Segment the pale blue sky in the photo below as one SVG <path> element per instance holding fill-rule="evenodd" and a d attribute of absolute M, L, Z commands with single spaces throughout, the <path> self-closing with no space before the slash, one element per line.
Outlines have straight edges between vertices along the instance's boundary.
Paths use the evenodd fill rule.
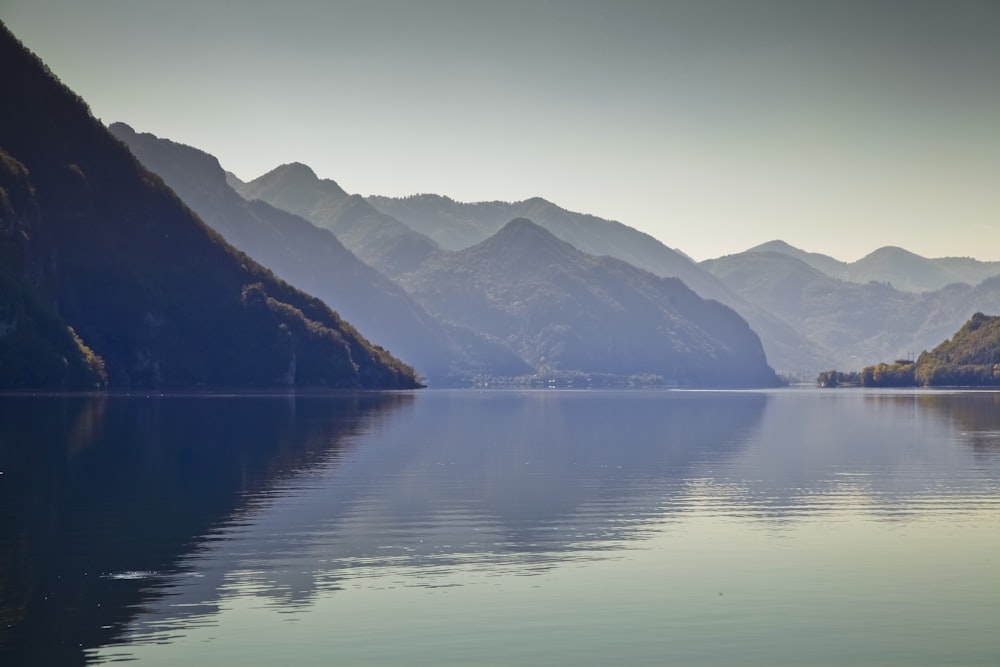
<path fill-rule="evenodd" d="M 116 121 L 207 150 L 244 180 L 285 162 L 301 160 L 353 193 L 395 195 L 434 192 L 465 201 L 545 197 L 564 207 L 623 221 L 700 260 L 777 239 L 850 261 L 884 245 L 898 245 L 928 256 L 963 255 L 1000 261 L 1000 1 L 848 0 L 535 1 L 411 0 L 244 2 L 212 0 L 0 0 L 0 19 L 107 123 Z"/>

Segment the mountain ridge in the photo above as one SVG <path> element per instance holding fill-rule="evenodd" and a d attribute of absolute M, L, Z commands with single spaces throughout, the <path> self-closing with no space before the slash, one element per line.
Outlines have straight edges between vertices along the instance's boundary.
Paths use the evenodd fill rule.
<path fill-rule="evenodd" d="M 404 286 L 430 311 L 445 319 L 474 329 L 511 348 L 540 372 L 662 376 L 665 383 L 686 386 L 774 386 L 779 381 L 767 363 L 759 338 L 735 312 L 719 303 L 702 299 L 676 278 L 662 278 L 614 258 L 589 256 L 532 221 L 515 218 L 488 239 L 462 250 L 441 254 L 402 278 Z"/>
<path fill-rule="evenodd" d="M 785 253 L 748 252 L 705 261 L 703 265 L 748 300 L 771 312 L 829 351 L 834 361 L 831 367 L 855 369 L 866 359 L 902 358 L 933 347 L 977 311 L 1000 310 L 1000 275 L 973 286 L 963 283 L 953 283 L 932 292 L 915 293 L 897 289 L 885 282 L 858 283 L 832 277 L 801 260 Z"/>
<path fill-rule="evenodd" d="M 567 210 L 540 197 L 514 202 L 495 201 L 463 203 L 442 195 L 424 194 L 401 198 L 371 196 L 367 198 L 376 208 L 436 240 L 442 247 L 457 249 L 485 239 L 513 218 L 526 217 L 582 251 L 596 256 L 609 255 L 662 277 L 677 277 L 703 298 L 713 299 L 736 310 L 761 337 L 771 364 L 782 371 L 796 373 L 802 370 L 813 373 L 832 363 L 830 356 L 779 319 L 746 301 L 682 252 L 671 248 L 650 235 L 618 222 Z"/>
<path fill-rule="evenodd" d="M 85 102 L 66 87 L 0 22 L 0 58 L 11 73 L 0 110 L 0 149 L 4 166 L 0 173 L 5 232 L 0 236 L 0 254 L 7 259 L 0 268 L 0 313 L 6 313 L 0 344 L 0 363 L 19 360 L 19 365 L 0 368 L 0 383 L 8 387 L 156 387 L 301 386 L 410 388 L 419 386 L 411 368 L 362 338 L 354 328 L 313 297 L 291 287 L 226 242 L 199 219 L 161 179 L 142 167 L 135 157 L 92 116 Z M 60 344 L 68 354 L 63 374 L 42 371 Z M 71 369 L 88 366 L 87 349 L 100 359 L 104 372 L 79 377 Z M 44 330 L 49 349 L 34 348 L 23 332 Z"/>
<path fill-rule="evenodd" d="M 968 257 L 946 257 L 928 258 L 898 246 L 884 246 L 876 249 L 854 262 L 843 262 L 827 255 L 804 251 L 780 240 L 775 240 L 751 248 L 743 252 L 775 252 L 795 257 L 834 278 L 857 283 L 879 282 L 888 283 L 900 290 L 917 293 L 937 290 L 954 283 L 977 284 L 995 275 L 1000 275 L 1000 262 L 983 261 Z"/>
<path fill-rule="evenodd" d="M 402 288 L 354 256 L 330 231 L 260 200 L 248 201 L 229 185 L 229 179 L 216 158 L 197 149 L 146 133 L 139 133 L 123 123 L 113 123 L 109 129 L 132 150 L 147 167 L 161 176 L 205 221 L 229 241 L 295 285 L 322 299 L 367 336 L 416 367 L 431 384 L 452 384 L 474 370 L 481 371 L 495 351 L 462 335 L 461 342 L 454 340 L 456 334 L 429 316 Z M 294 163 L 279 169 L 285 177 L 295 179 L 304 174 L 307 183 L 319 181 L 307 166 Z"/>
<path fill-rule="evenodd" d="M 441 251 L 438 244 L 395 219 L 376 210 L 363 197 L 349 194 L 331 179 L 321 179 L 309 168 L 299 163 L 290 163 L 276 168 L 247 183 L 234 178 L 229 179 L 239 194 L 248 199 L 258 199 L 302 217 L 314 224 L 332 231 L 342 243 L 360 259 L 391 278 L 415 268 L 428 257 Z"/>

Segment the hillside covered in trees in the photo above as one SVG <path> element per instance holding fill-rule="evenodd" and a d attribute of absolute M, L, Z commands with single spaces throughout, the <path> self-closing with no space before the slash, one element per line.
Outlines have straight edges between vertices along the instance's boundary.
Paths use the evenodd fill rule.
<path fill-rule="evenodd" d="M 463 250 L 442 255 L 401 278 L 402 284 L 427 310 L 444 321 L 466 327 L 507 347 L 539 372 L 623 377 L 656 375 L 667 385 L 707 387 L 762 387 L 779 385 L 779 380 L 767 362 L 759 337 L 735 311 L 715 301 L 702 299 L 677 278 L 663 278 L 616 259 L 585 254 L 528 219 L 514 219 L 489 239 Z"/>
<path fill-rule="evenodd" d="M 321 228 L 300 217 L 259 200 L 247 201 L 227 181 L 227 176 L 217 158 L 198 149 L 145 133 L 139 133 L 123 123 L 113 123 L 108 128 L 148 168 L 161 177 L 205 223 L 221 234 L 230 244 L 246 253 L 291 284 L 319 298 L 371 340 L 413 366 L 423 380 L 432 386 L 466 385 L 472 377 L 484 375 L 521 375 L 532 370 L 505 348 L 476 335 L 473 331 L 447 325 L 429 315 L 403 288 L 355 256 L 329 229 Z M 300 168 L 308 172 L 304 181 L 319 183 L 309 168 Z"/>
<path fill-rule="evenodd" d="M 924 352 L 915 360 L 900 359 L 892 363 L 882 363 L 865 367 L 859 374 L 847 374 L 831 371 L 820 375 L 817 382 L 822 386 L 837 386 L 843 384 L 857 384 L 868 387 L 944 386 L 966 386 L 971 387 L 1000 386 L 1000 316 L 988 316 L 977 312 L 951 339 L 943 342 L 929 352 Z"/>
<path fill-rule="evenodd" d="M 322 302 L 288 285 L 210 230 L 159 178 L 148 171 L 90 113 L 86 104 L 63 84 L 0 23 L 0 60 L 4 65 L 4 95 L 0 110 L 0 386 L 6 388 L 253 387 L 282 385 L 338 387 L 407 388 L 419 386 L 413 369 L 366 340 Z"/>

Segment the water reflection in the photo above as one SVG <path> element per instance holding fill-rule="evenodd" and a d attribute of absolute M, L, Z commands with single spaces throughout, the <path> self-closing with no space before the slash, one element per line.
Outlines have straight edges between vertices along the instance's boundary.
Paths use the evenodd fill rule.
<path fill-rule="evenodd" d="M 777 536 L 809 523 L 857 519 L 906 525 L 911 519 L 1000 510 L 1000 455 L 990 442 L 998 431 L 997 394 L 835 391 L 719 392 L 427 392 L 412 395 L 275 398 L 64 399 L 0 401 L 0 507 L 4 540 L 0 571 L 3 617 L 12 620 L 0 636 L 0 650 L 20 657 L 41 649 L 37 665 L 128 658 L 129 648 L 145 642 L 170 642 L 194 628 L 214 624 L 242 599 L 287 615 L 308 614 L 322 599 L 369 586 L 434 587 L 485 575 L 501 581 L 545 574 L 568 564 L 620 559 L 637 545 L 671 536 L 682 550 L 686 534 L 705 517 Z M 65 641 L 51 646 L 51 627 L 66 627 Z"/>
<path fill-rule="evenodd" d="M 988 454 L 1000 451 L 1000 392 L 988 391 L 968 391 L 948 393 L 933 393 L 919 394 L 918 399 L 921 408 L 931 410 L 946 416 L 959 432 L 958 439 L 978 453 Z"/>
<path fill-rule="evenodd" d="M 350 443 L 351 436 L 364 431 L 368 420 L 406 405 L 412 398 L 404 394 L 326 396 L 229 397 L 3 396 L 0 401 L 0 664 L 72 665 L 84 663 L 84 648 L 112 642 L 134 616 L 161 596 L 171 575 L 182 569 L 178 559 L 201 546 L 200 540 L 218 524 L 251 505 L 269 487 L 339 453 Z"/>
<path fill-rule="evenodd" d="M 968 445 L 975 449 L 997 431 L 997 393 L 955 392 L 872 392 L 835 390 L 806 392 L 789 391 L 776 394 L 749 446 L 712 471 L 711 479 L 699 493 L 719 510 L 777 525 L 831 515 L 851 506 L 866 505 L 871 516 L 885 520 L 901 520 L 921 513 L 972 508 L 995 502 L 1000 474 L 1000 457 L 984 457 L 980 471 L 970 466 Z"/>
<path fill-rule="evenodd" d="M 612 555 L 626 541 L 637 539 L 677 501 L 695 466 L 735 451 L 757 427 L 768 399 L 766 394 L 682 394 L 644 393 L 504 392 L 494 393 L 430 392 L 417 396 L 414 410 L 385 423 L 353 451 L 269 492 L 252 518 L 223 527 L 211 535 L 212 549 L 199 555 L 190 566 L 200 572 L 197 580 L 176 578 L 169 607 L 146 616 L 143 632 L 152 639 L 202 613 L 206 601 L 217 601 L 234 592 L 256 595 L 286 610 L 308 606 L 318 593 L 334 591 L 386 567 L 403 571 L 404 585 L 433 586 L 439 575 L 459 567 L 502 575 L 531 575 L 576 558 L 588 560 Z"/>

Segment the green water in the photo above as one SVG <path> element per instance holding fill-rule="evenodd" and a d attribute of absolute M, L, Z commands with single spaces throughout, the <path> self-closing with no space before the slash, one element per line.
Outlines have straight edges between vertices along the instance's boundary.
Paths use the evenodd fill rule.
<path fill-rule="evenodd" d="M 513 392 L 434 391 L 391 395 L 264 397 L 7 398 L 0 436 L 0 500 L 4 514 L 2 664 L 266 665 L 997 665 L 1000 656 L 1000 393 L 785 390 L 772 392 Z"/>

